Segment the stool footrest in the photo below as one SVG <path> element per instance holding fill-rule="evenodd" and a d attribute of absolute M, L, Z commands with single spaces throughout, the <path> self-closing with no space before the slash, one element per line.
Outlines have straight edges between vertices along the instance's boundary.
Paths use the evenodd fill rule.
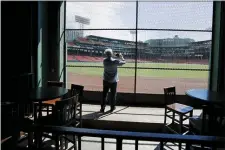
<path fill-rule="evenodd" d="M 170 130 L 168 131 L 170 131 L 177 134 L 181 134 L 186 133 L 188 131 L 188 127 L 185 125 L 183 125 L 181 130 L 183 131 L 180 133 L 179 131 L 180 125 L 177 123 L 171 123 L 164 126 L 168 129 Z"/>

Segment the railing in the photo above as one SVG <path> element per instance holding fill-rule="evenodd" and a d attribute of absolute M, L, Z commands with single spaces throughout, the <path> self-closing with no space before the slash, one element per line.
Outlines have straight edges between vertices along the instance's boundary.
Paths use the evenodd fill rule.
<path fill-rule="evenodd" d="M 203 146 L 207 145 L 208 147 L 209 145 L 215 148 L 225 144 L 225 137 L 206 136 L 186 135 L 170 134 L 152 133 L 136 132 L 120 131 L 106 130 L 92 129 L 78 128 L 70 127 L 48 126 L 33 126 L 28 128 L 26 128 L 30 131 L 35 131 L 42 132 L 53 133 L 59 136 L 64 134 L 69 135 L 85 136 L 92 137 L 99 137 L 102 139 L 101 144 L 101 150 L 104 150 L 104 138 L 111 138 L 116 139 L 116 150 L 122 150 L 122 140 L 135 140 L 135 150 L 138 150 L 138 142 L 141 141 L 151 141 L 160 142 L 160 149 L 162 150 L 163 148 L 163 143 L 167 142 L 178 143 L 182 143 L 186 144 L 186 149 L 189 149 L 191 145 L 196 144 Z M 79 146 L 79 150 L 82 148 L 80 147 Z"/>

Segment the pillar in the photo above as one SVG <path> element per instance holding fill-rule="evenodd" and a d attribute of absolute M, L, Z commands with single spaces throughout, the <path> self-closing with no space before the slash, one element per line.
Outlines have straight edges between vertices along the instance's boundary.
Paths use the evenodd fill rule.
<path fill-rule="evenodd" d="M 219 1 L 214 1 L 214 5 L 213 20 L 212 45 L 212 49 L 210 63 L 210 72 L 209 85 L 209 89 L 213 91 L 224 91 L 225 79 L 224 75 L 225 71 L 225 56 L 224 52 L 225 46 L 225 28 L 224 30 L 225 24 L 225 2 Z"/>

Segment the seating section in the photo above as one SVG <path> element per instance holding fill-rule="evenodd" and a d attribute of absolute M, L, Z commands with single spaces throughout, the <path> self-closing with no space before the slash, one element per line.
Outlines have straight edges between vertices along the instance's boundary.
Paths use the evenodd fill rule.
<path fill-rule="evenodd" d="M 203 64 L 207 65 L 208 64 L 208 60 L 204 59 L 203 60 L 195 59 L 173 59 L 175 60 L 169 59 L 162 59 L 156 58 L 152 58 L 147 60 L 145 59 L 138 59 L 137 62 L 140 63 L 180 63 L 184 64 L 182 63 L 189 64 Z M 67 58 L 68 61 L 72 61 L 85 62 L 102 62 L 104 58 L 100 56 L 89 56 L 73 55 L 68 55 Z M 126 62 L 133 62 L 134 64 L 135 60 L 136 59 L 127 59 L 126 57 Z"/>
<path fill-rule="evenodd" d="M 72 55 L 68 55 L 67 58 L 68 61 L 70 61 L 74 60 L 74 56 Z"/>
<path fill-rule="evenodd" d="M 67 59 L 68 61 L 72 61 L 87 62 L 99 62 L 103 61 L 104 58 L 103 57 L 91 56 L 86 56 L 72 55 L 68 55 Z"/>

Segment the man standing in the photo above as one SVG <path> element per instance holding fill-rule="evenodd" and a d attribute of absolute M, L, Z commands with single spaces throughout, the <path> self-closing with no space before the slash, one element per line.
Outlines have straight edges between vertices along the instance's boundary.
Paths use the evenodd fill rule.
<path fill-rule="evenodd" d="M 118 71 L 117 67 L 120 66 L 124 65 L 126 63 L 121 53 L 118 55 L 116 56 L 120 58 L 121 59 L 114 59 L 113 57 L 113 53 L 112 49 L 106 49 L 104 53 L 106 56 L 106 57 L 103 61 L 104 68 L 103 81 L 103 98 L 101 102 L 101 112 L 104 112 L 107 98 L 107 95 L 110 88 L 111 94 L 110 102 L 111 106 L 111 111 L 115 110 L 116 99 L 116 95 L 117 91 L 116 92 L 117 87 L 117 83 L 119 80 L 118 75 Z"/>

